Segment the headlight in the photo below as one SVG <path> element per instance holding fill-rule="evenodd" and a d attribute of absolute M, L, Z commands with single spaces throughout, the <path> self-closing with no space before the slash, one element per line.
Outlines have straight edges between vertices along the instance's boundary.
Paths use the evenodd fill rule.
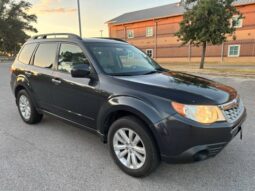
<path fill-rule="evenodd" d="M 218 106 L 214 106 L 198 105 L 186 105 L 174 102 L 172 102 L 172 105 L 176 112 L 185 117 L 203 124 L 209 124 L 214 123 L 220 121 L 224 121 L 226 120 L 222 112 L 219 108 Z"/>

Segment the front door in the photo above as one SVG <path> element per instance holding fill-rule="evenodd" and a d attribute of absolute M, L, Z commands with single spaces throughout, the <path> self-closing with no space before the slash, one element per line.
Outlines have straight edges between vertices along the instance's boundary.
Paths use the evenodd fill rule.
<path fill-rule="evenodd" d="M 67 119 L 82 125 L 86 127 L 92 128 L 96 128 L 96 118 L 100 105 L 100 94 L 97 90 L 99 85 L 97 80 L 93 80 L 88 78 L 72 78 L 71 73 L 72 67 L 75 65 L 86 64 L 90 64 L 87 58 L 80 47 L 76 44 L 62 43 L 60 46 L 57 69 L 54 73 L 54 77 L 53 82 L 55 85 L 53 92 L 53 106 L 56 114 L 61 116 Z"/>

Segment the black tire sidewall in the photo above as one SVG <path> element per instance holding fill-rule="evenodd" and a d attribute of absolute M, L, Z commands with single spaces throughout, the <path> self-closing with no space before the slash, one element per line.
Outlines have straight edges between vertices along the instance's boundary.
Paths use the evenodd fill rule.
<path fill-rule="evenodd" d="M 148 131 L 144 126 L 144 125 L 141 121 L 134 117 L 124 117 L 114 122 L 111 126 L 108 135 L 108 144 L 110 152 L 111 155 L 115 162 L 121 169 L 122 170 L 128 174 L 135 177 L 142 177 L 146 176 L 152 172 L 157 166 L 159 162 L 158 152 L 156 148 L 155 143 L 151 135 Z M 125 166 L 121 163 L 117 157 L 113 148 L 113 138 L 115 133 L 120 129 L 125 127 L 130 129 L 134 131 L 139 135 L 143 142 L 146 152 L 146 157 L 144 165 L 141 168 L 137 169 L 130 169 Z"/>

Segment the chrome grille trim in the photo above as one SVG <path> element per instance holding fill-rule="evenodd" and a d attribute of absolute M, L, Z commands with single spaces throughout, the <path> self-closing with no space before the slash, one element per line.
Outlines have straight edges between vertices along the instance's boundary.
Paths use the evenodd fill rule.
<path fill-rule="evenodd" d="M 233 123 L 237 121 L 242 115 L 244 111 L 244 106 L 242 101 L 239 96 L 237 98 L 228 103 L 224 104 L 219 106 L 223 113 L 223 114 L 228 122 L 231 123 Z"/>

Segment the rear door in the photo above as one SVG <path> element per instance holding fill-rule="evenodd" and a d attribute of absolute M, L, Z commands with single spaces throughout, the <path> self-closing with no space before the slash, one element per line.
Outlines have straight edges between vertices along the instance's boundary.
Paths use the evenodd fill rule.
<path fill-rule="evenodd" d="M 31 85 L 37 102 L 41 108 L 48 111 L 52 111 L 52 94 L 51 92 L 54 87 L 53 82 L 52 84 L 53 67 L 56 62 L 57 52 L 58 47 L 59 43 L 53 42 L 40 43 L 33 57 L 30 73 L 30 78 L 30 83 Z"/>

